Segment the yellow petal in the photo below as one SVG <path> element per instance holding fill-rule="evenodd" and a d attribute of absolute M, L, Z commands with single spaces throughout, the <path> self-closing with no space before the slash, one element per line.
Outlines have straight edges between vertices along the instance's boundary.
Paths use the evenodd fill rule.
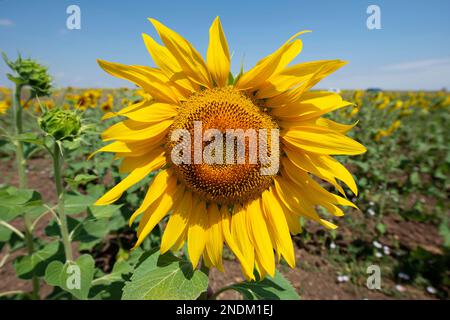
<path fill-rule="evenodd" d="M 125 120 L 111 126 L 102 133 L 102 139 L 105 141 L 116 140 L 125 141 L 148 140 L 154 141 L 157 140 L 161 140 L 166 134 L 170 126 L 173 122 L 173 120 L 167 120 L 156 123 L 152 123 L 138 122 L 134 120 Z"/>
<path fill-rule="evenodd" d="M 140 167 L 141 167 L 150 161 L 151 157 L 154 156 L 154 149 L 150 149 L 150 151 L 148 151 L 141 155 L 142 156 L 128 157 L 124 158 L 122 162 L 119 167 L 119 173 L 128 173 Z M 161 152 L 163 152 L 163 149 L 160 149 Z"/>
<path fill-rule="evenodd" d="M 327 166 L 323 165 L 320 159 L 325 156 L 305 152 L 296 148 L 290 148 L 288 147 L 284 149 L 288 159 L 297 167 L 318 177 L 328 182 L 334 186 L 341 194 L 346 195 L 343 189 L 335 179 L 335 174 L 333 171 L 329 170 Z M 311 160 L 313 156 L 315 161 Z M 283 159 L 282 158 L 282 162 L 287 160 Z"/>
<path fill-rule="evenodd" d="M 358 195 L 358 189 L 353 177 L 349 171 L 341 164 L 336 160 L 330 156 L 325 155 L 309 154 L 310 158 L 315 165 L 323 168 L 334 175 L 338 179 L 344 182 L 350 189 L 355 195 Z"/>
<path fill-rule="evenodd" d="M 304 125 L 293 128 L 287 131 L 282 132 L 281 136 L 284 142 L 292 146 L 303 150 L 320 154 L 339 155 L 357 155 L 366 152 L 366 148 L 362 145 L 354 140 L 332 130 L 317 126 L 308 126 Z"/>
<path fill-rule="evenodd" d="M 234 208 L 232 217 L 231 218 L 231 235 L 237 245 L 245 260 L 247 265 L 253 270 L 255 256 L 254 251 L 254 247 L 249 237 L 247 217 L 247 213 L 245 209 L 240 205 L 236 204 Z"/>
<path fill-rule="evenodd" d="M 120 152 L 124 153 L 131 152 L 131 150 L 128 145 L 124 142 L 119 141 L 115 141 L 97 150 L 91 154 L 89 155 L 88 160 L 94 156 L 96 154 L 100 152 Z"/>
<path fill-rule="evenodd" d="M 284 121 L 306 121 L 314 117 L 319 117 L 322 112 L 328 112 L 336 106 L 342 101 L 342 97 L 336 93 L 324 92 L 317 92 L 305 93 L 300 100 L 294 102 L 284 106 L 273 108 L 272 114 Z"/>
<path fill-rule="evenodd" d="M 166 169 L 167 170 L 162 170 L 158 173 L 156 175 L 151 183 L 145 196 L 140 206 L 131 216 L 129 220 L 130 227 L 134 221 L 140 214 L 146 210 L 158 199 L 165 193 L 170 193 L 174 191 L 177 186 L 177 180 L 175 176 L 170 171 Z"/>
<path fill-rule="evenodd" d="M 257 89 L 274 74 L 280 71 L 294 59 L 300 52 L 302 48 L 302 41 L 298 39 L 294 40 L 295 38 L 308 31 L 302 31 L 292 37 L 276 51 L 262 60 L 254 67 L 245 73 L 240 77 L 235 85 L 236 88 L 242 90 Z"/>
<path fill-rule="evenodd" d="M 150 139 L 134 141 L 127 141 L 123 142 L 131 151 L 122 152 L 116 152 L 116 158 L 122 158 L 120 157 L 130 158 L 141 157 L 147 154 L 153 150 L 158 148 L 163 147 L 165 141 L 161 138 L 157 139 L 158 138 L 152 138 Z M 121 142 L 120 140 L 116 142 Z"/>
<path fill-rule="evenodd" d="M 216 17 L 209 30 L 209 44 L 207 52 L 207 66 L 212 78 L 219 87 L 223 87 L 227 85 L 230 69 L 230 60 L 228 44 L 222 28 L 222 26 L 219 17 Z"/>
<path fill-rule="evenodd" d="M 255 279 L 253 272 L 253 261 L 251 266 L 249 265 L 246 258 L 245 259 L 243 255 L 237 244 L 233 238 L 231 234 L 231 216 L 228 210 L 227 206 L 223 205 L 220 210 L 221 216 L 222 217 L 221 222 L 221 226 L 223 234 L 224 239 L 230 249 L 234 254 L 240 262 L 242 270 L 244 275 L 248 281 Z"/>
<path fill-rule="evenodd" d="M 128 106 L 124 108 L 123 108 L 117 112 L 109 112 L 104 115 L 101 119 L 101 120 L 105 120 L 118 116 L 122 115 L 129 112 L 137 110 L 148 105 L 154 103 L 146 99 L 143 100 L 135 103 L 133 103 Z"/>
<path fill-rule="evenodd" d="M 180 241 L 187 229 L 189 218 L 189 216 L 192 211 L 192 192 L 185 192 L 182 199 L 180 203 L 174 210 L 166 226 L 161 242 L 161 248 L 160 246 L 161 253 L 165 253 L 171 248 L 176 245 L 176 243 Z"/>
<path fill-rule="evenodd" d="M 336 63 L 337 60 L 321 60 L 319 61 L 314 61 L 297 64 L 287 68 L 274 75 L 263 84 L 259 89 L 256 95 L 257 99 L 265 99 L 276 96 L 288 90 L 306 83 L 309 79 L 310 81 L 317 71 L 324 66 Z"/>
<path fill-rule="evenodd" d="M 153 229 L 164 217 L 172 208 L 176 205 L 184 191 L 184 187 L 179 187 L 169 192 L 164 193 L 160 199 L 152 204 L 144 213 L 142 218 L 139 223 L 138 229 L 137 231 L 138 239 L 134 247 L 137 248 L 144 240 Z"/>
<path fill-rule="evenodd" d="M 105 205 L 110 204 L 114 202 L 120 198 L 124 191 L 144 178 L 151 172 L 160 168 L 166 163 L 166 159 L 163 153 L 156 154 L 156 151 L 154 155 L 150 161 L 141 167 L 134 170 L 124 179 L 99 199 L 97 200 L 96 205 Z"/>
<path fill-rule="evenodd" d="M 174 117 L 178 114 L 176 106 L 164 103 L 155 103 L 145 107 L 141 108 L 137 110 L 125 113 L 121 113 L 128 118 L 136 121 L 150 123 L 159 122 L 170 119 Z"/>
<path fill-rule="evenodd" d="M 286 221 L 285 215 L 282 208 L 278 202 L 271 189 L 263 192 L 262 196 L 263 208 L 265 215 L 268 229 L 271 234 L 273 234 L 275 242 L 276 242 L 277 248 L 291 268 L 295 268 L 295 263 L 294 250 L 292 242 L 290 235 L 289 228 Z"/>
<path fill-rule="evenodd" d="M 208 216 L 208 225 L 206 247 L 206 252 L 210 259 L 212 265 L 221 271 L 223 271 L 222 261 L 223 239 L 223 234 L 221 228 L 221 215 L 216 203 L 211 203 L 208 208 L 207 214 Z"/>
<path fill-rule="evenodd" d="M 198 84 L 193 83 L 187 78 L 178 62 L 170 52 L 167 48 L 159 44 L 152 38 L 146 34 L 142 34 L 147 49 L 152 57 L 154 61 L 161 69 L 169 79 L 171 81 L 180 87 L 184 89 L 184 93 L 187 97 L 190 93 L 198 91 Z"/>
<path fill-rule="evenodd" d="M 277 106 L 284 105 L 296 102 L 300 100 L 302 96 L 311 88 L 321 80 L 341 67 L 347 63 L 339 60 L 336 60 L 322 66 L 311 76 L 303 83 L 296 87 L 291 90 L 286 91 L 276 96 L 267 99 L 267 105 L 272 106 Z"/>
<path fill-rule="evenodd" d="M 273 277 L 275 273 L 275 265 L 274 254 L 272 245 L 266 223 L 264 219 L 260 201 L 259 198 L 250 202 L 247 208 L 247 222 L 248 232 L 255 249 L 256 257 L 260 264 L 263 270 Z"/>
<path fill-rule="evenodd" d="M 149 19 L 159 34 L 166 47 L 177 61 L 184 72 L 191 80 L 207 88 L 211 88 L 211 79 L 205 63 L 202 57 L 197 51 L 189 42 L 174 31 L 168 28 L 155 19 Z"/>
<path fill-rule="evenodd" d="M 129 66 L 117 63 L 107 62 L 99 59 L 97 60 L 99 64 L 104 70 L 112 75 L 126 80 L 131 81 L 146 91 L 156 100 L 160 102 L 165 102 L 174 104 L 178 104 L 179 102 L 178 98 L 171 88 L 157 77 L 148 73 L 143 72 L 143 69 L 136 66 Z"/>
<path fill-rule="evenodd" d="M 351 201 L 329 192 L 322 187 L 305 172 L 296 171 L 292 164 L 288 162 L 283 162 L 283 166 L 282 171 L 287 176 L 299 187 L 299 192 L 305 194 L 307 199 L 315 205 L 321 205 L 324 203 L 328 203 L 335 204 L 357 208 Z"/>
<path fill-rule="evenodd" d="M 289 180 L 285 177 L 278 177 L 274 180 L 275 184 L 275 191 L 278 197 L 285 206 L 293 213 L 299 216 L 303 216 L 316 222 L 320 222 L 320 218 L 313 206 L 313 205 L 299 195 L 299 191 L 291 188 L 298 188 L 293 182 Z"/>
<path fill-rule="evenodd" d="M 318 125 L 323 126 L 340 133 L 345 134 L 353 128 L 358 122 L 356 122 L 353 124 L 349 125 L 343 124 L 333 121 L 329 119 L 321 117 L 317 119 L 315 123 Z"/>
<path fill-rule="evenodd" d="M 206 245 L 207 227 L 208 220 L 207 219 L 206 205 L 203 201 L 199 201 L 194 207 L 189 220 L 188 235 L 188 248 L 189 258 L 194 268 L 198 265 L 199 260 L 202 255 Z"/>

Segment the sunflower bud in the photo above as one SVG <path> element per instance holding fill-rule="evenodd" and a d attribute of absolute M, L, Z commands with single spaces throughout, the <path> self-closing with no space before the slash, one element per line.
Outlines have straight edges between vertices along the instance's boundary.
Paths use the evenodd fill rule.
<path fill-rule="evenodd" d="M 38 96 L 49 96 L 51 93 L 51 78 L 46 67 L 41 65 L 37 61 L 30 59 L 23 59 L 20 55 L 15 62 L 10 61 L 3 52 L 3 58 L 6 63 L 12 70 L 15 74 L 7 74 L 8 79 L 15 83 L 18 86 L 24 87 L 25 86 L 29 86 L 31 89 L 32 98 Z"/>
<path fill-rule="evenodd" d="M 64 110 L 57 108 L 48 111 L 41 117 L 39 119 L 39 124 L 41 129 L 56 140 L 72 140 L 78 136 L 79 136 L 81 129 L 81 121 L 79 116 L 74 112 L 70 110 Z"/>

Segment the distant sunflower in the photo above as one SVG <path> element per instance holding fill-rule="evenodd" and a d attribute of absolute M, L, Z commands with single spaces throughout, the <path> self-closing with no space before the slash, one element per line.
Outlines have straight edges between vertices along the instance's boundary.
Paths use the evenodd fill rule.
<path fill-rule="evenodd" d="M 108 93 L 107 98 L 100 106 L 100 108 L 104 113 L 109 112 L 113 110 L 114 106 L 114 96 L 113 98 L 112 94 L 109 94 Z"/>
<path fill-rule="evenodd" d="M 353 126 L 340 124 L 321 117 L 327 113 L 350 104 L 333 92 L 308 91 L 323 78 L 346 63 L 339 60 L 325 60 L 289 65 L 302 49 L 301 32 L 294 35 L 277 50 L 257 63 L 253 68 L 235 78 L 230 73 L 230 56 L 227 42 L 219 18 L 215 18 L 209 31 L 210 39 L 205 62 L 202 57 L 188 41 L 156 20 L 150 19 L 165 45 L 160 45 L 150 36 L 143 34 L 145 45 L 158 68 L 142 66 L 130 66 L 98 60 L 100 66 L 110 74 L 133 82 L 147 93 L 148 97 L 113 114 L 128 118 L 107 129 L 102 135 L 103 141 L 115 141 L 97 151 L 112 152 L 123 159 L 119 172 L 130 174 L 99 199 L 97 205 L 111 204 L 120 198 L 124 191 L 147 176 L 153 171 L 159 170 L 152 182 L 140 207 L 132 214 L 130 225 L 139 217 L 137 248 L 153 229 L 167 214 L 171 213 L 162 238 L 161 252 L 180 250 L 186 242 L 189 257 L 194 268 L 202 257 L 206 266 L 223 270 L 222 251 L 225 242 L 240 262 L 246 279 L 255 279 L 255 269 L 260 278 L 275 274 L 275 261 L 283 257 L 291 267 L 295 266 L 294 249 L 290 235 L 301 233 L 299 217 L 306 217 L 332 229 L 337 226 L 319 217 L 315 209 L 319 205 L 335 216 L 342 216 L 343 212 L 337 205 L 354 206 L 345 196 L 345 192 L 337 180 L 344 182 L 353 193 L 357 195 L 357 188 L 352 176 L 332 155 L 355 155 L 365 152 L 365 147 L 344 135 Z M 192 132 L 193 121 L 202 121 L 204 130 L 217 127 L 222 132 L 228 129 L 280 129 L 280 172 L 276 175 L 269 176 L 260 174 L 261 164 L 174 164 L 170 158 L 175 144 L 168 140 L 176 129 L 186 129 Z M 311 175 L 331 183 L 343 197 L 327 192 Z"/>
<path fill-rule="evenodd" d="M 0 101 L 0 114 L 5 114 L 10 107 L 11 107 L 11 103 L 10 100 L 2 100 L 4 101 Z"/>

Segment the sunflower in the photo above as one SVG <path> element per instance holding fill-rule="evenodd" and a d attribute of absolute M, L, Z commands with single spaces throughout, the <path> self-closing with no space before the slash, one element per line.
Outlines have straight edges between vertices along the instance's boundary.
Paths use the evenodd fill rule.
<path fill-rule="evenodd" d="M 10 107 L 11 107 L 11 103 L 10 100 L 2 100 L 4 101 L 0 101 L 0 114 L 5 114 Z"/>
<path fill-rule="evenodd" d="M 106 113 L 112 111 L 114 106 L 114 98 L 112 94 L 108 94 L 107 97 L 106 101 L 103 102 L 100 107 L 101 110 Z"/>
<path fill-rule="evenodd" d="M 343 216 L 341 206 L 356 206 L 346 198 L 341 181 L 356 195 L 357 187 L 351 174 L 332 155 L 361 155 L 365 150 L 364 146 L 344 135 L 354 126 L 341 124 L 322 117 L 326 113 L 350 105 L 334 92 L 309 91 L 319 81 L 345 64 L 339 60 L 325 60 L 289 65 L 302 49 L 302 41 L 297 37 L 306 32 L 299 32 L 287 40 L 279 49 L 260 61 L 252 68 L 234 78 L 230 71 L 230 55 L 227 41 L 218 16 L 209 29 L 209 44 L 205 61 L 199 53 L 186 39 L 156 20 L 149 18 L 164 44 L 160 44 L 144 33 L 143 40 L 157 68 L 98 61 L 100 66 L 111 75 L 131 81 L 146 93 L 143 100 L 124 108 L 115 114 L 127 118 L 104 130 L 102 140 L 113 142 L 96 151 L 115 153 L 122 160 L 119 171 L 129 175 L 99 199 L 96 205 L 107 205 L 117 201 L 126 190 L 153 172 L 157 172 L 140 206 L 131 216 L 130 225 L 139 218 L 136 247 L 140 245 L 146 237 L 165 216 L 169 215 L 161 241 L 161 253 L 180 250 L 186 243 L 189 260 L 195 268 L 201 259 L 206 266 L 223 270 L 222 258 L 223 246 L 227 245 L 240 262 L 243 274 L 249 280 L 275 275 L 276 262 L 283 258 L 291 268 L 296 266 L 291 236 L 301 232 L 300 217 L 311 219 L 328 228 L 335 229 L 336 225 L 320 217 L 316 211 L 317 206 L 324 207 L 332 216 Z M 213 128 L 222 132 L 231 129 L 279 130 L 279 143 L 272 144 L 272 139 L 266 138 L 268 154 L 280 154 L 279 169 L 276 175 L 264 175 L 261 170 L 265 165 L 262 161 L 224 164 L 192 163 L 175 163 L 171 156 L 178 144 L 170 139 L 181 128 L 192 133 L 195 121 L 201 121 L 203 131 Z M 318 180 L 330 183 L 341 195 L 328 192 Z M 194 147 L 190 147 L 191 154 L 195 153 Z"/>

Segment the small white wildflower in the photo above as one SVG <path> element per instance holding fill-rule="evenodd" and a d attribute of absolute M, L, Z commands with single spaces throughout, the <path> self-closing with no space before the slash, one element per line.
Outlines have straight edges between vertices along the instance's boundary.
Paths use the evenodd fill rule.
<path fill-rule="evenodd" d="M 367 211 L 370 216 L 375 216 L 376 213 L 375 212 L 372 208 L 369 208 Z"/>
<path fill-rule="evenodd" d="M 383 254 L 377 251 L 376 251 L 375 255 L 377 258 L 381 258 L 383 255 Z"/>
<path fill-rule="evenodd" d="M 398 275 L 399 278 L 403 280 L 408 281 L 410 280 L 410 276 L 408 274 L 401 272 L 399 272 Z"/>
<path fill-rule="evenodd" d="M 372 201 L 370 201 L 369 204 L 369 206 L 373 206 L 376 204 Z"/>
<path fill-rule="evenodd" d="M 426 286 L 428 287 L 426 289 L 428 293 L 432 294 L 436 294 L 437 292 L 437 291 L 434 287 L 430 286 Z"/>
<path fill-rule="evenodd" d="M 340 283 L 348 282 L 349 280 L 349 276 L 345 275 L 340 275 L 337 277 L 337 281 Z"/>
<path fill-rule="evenodd" d="M 396 290 L 400 292 L 404 292 L 405 290 L 405 288 L 401 285 L 397 284 L 395 287 Z"/>
<path fill-rule="evenodd" d="M 331 248 L 329 249 L 335 249 L 336 248 L 336 244 L 333 242 L 331 242 L 329 247 Z"/>
<path fill-rule="evenodd" d="M 390 248 L 388 246 L 384 246 L 383 249 L 384 254 L 386 255 L 390 255 Z"/>
<path fill-rule="evenodd" d="M 380 249 L 384 246 L 383 245 L 377 241 L 375 239 L 372 243 L 375 248 Z"/>

